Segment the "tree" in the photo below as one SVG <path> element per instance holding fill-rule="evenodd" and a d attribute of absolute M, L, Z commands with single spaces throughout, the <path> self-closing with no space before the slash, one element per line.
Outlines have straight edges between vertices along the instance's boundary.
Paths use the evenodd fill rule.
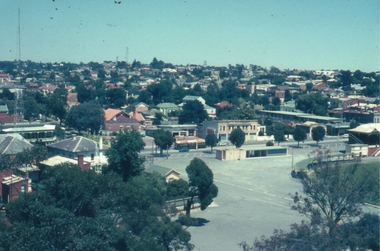
<path fill-rule="evenodd" d="M 233 130 L 232 131 L 229 137 L 229 141 L 238 148 L 242 146 L 244 144 L 245 140 L 245 134 L 242 129 L 238 128 L 237 128 Z"/>
<path fill-rule="evenodd" d="M 313 87 L 313 84 L 311 83 L 306 83 L 306 90 L 307 92 L 311 92 Z"/>
<path fill-rule="evenodd" d="M 124 89 L 120 88 L 115 88 L 113 89 L 107 90 L 106 93 L 107 101 L 110 106 L 116 108 L 120 108 L 126 104 L 126 92 Z"/>
<path fill-rule="evenodd" d="M 276 130 L 274 133 L 274 140 L 278 142 L 278 146 L 280 143 L 281 142 L 285 141 L 285 136 L 283 131 L 281 130 Z"/>
<path fill-rule="evenodd" d="M 199 199 L 202 211 L 206 209 L 213 201 L 213 200 L 218 194 L 218 190 L 217 186 L 213 182 L 213 174 L 212 170 L 208 167 L 204 161 L 198 158 L 194 158 L 186 168 L 186 171 L 188 175 L 189 181 L 189 198 L 187 201 L 185 210 L 188 217 L 190 216 L 190 210 L 196 196 Z"/>
<path fill-rule="evenodd" d="M 289 90 L 285 90 L 285 95 L 284 102 L 287 102 L 292 100 L 292 95 Z"/>
<path fill-rule="evenodd" d="M 327 98 L 323 96 L 322 95 L 322 94 L 318 92 L 316 93 L 311 93 L 307 94 L 299 95 L 296 100 L 296 108 L 301 110 L 306 113 L 312 113 L 318 115 L 324 116 L 327 112 L 328 102 Z"/>
<path fill-rule="evenodd" d="M 44 113 L 43 112 L 43 110 L 42 105 L 39 104 L 34 97 L 28 96 L 26 98 L 25 96 L 24 109 L 24 119 L 28 120 L 31 119 L 38 119 L 40 114 Z"/>
<path fill-rule="evenodd" d="M 217 145 L 218 141 L 218 140 L 215 134 L 211 133 L 212 134 L 207 134 L 205 141 L 206 145 L 211 147 L 211 152 L 213 152 L 213 147 L 215 147 Z"/>
<path fill-rule="evenodd" d="M 87 102 L 93 100 L 94 98 L 94 91 L 91 89 L 86 88 L 83 84 L 79 84 L 76 88 L 78 102 L 81 103 Z"/>
<path fill-rule="evenodd" d="M 319 141 L 323 141 L 323 140 L 325 136 L 326 131 L 325 131 L 324 127 L 320 126 L 316 126 L 318 127 L 314 127 L 311 132 L 312 134 L 312 139 L 317 142 L 318 145 Z"/>
<path fill-rule="evenodd" d="M 333 163 L 330 158 L 331 150 L 324 148 L 318 149 L 313 152 L 317 164 L 314 169 L 313 177 L 303 175 L 300 179 L 305 197 L 296 193 L 293 197 L 295 205 L 292 208 L 309 217 L 312 222 L 319 222 L 324 224 L 328 227 L 330 232 L 334 231 L 339 222 L 345 219 L 353 219 L 361 214 L 361 205 L 370 197 L 378 193 L 379 181 L 365 166 L 359 167 L 358 163 L 343 166 L 339 163 Z"/>
<path fill-rule="evenodd" d="M 161 175 L 146 174 L 135 177 L 127 182 L 123 182 L 120 176 L 114 174 L 98 175 L 90 171 L 81 171 L 76 165 L 65 164 L 45 169 L 42 176 L 42 186 L 34 193 L 28 193 L 7 205 L 7 220 L 0 219 L 0 247 L 5 250 L 81 250 L 85 249 L 92 250 L 120 251 L 125 250 L 157 250 L 161 251 L 192 250 L 193 245 L 189 243 L 191 235 L 176 222 L 171 220 L 164 211 L 165 182 Z"/>
<path fill-rule="evenodd" d="M 189 183 L 186 181 L 182 179 L 177 179 L 179 180 L 174 180 L 168 183 L 166 187 L 166 199 L 169 200 L 181 198 L 184 198 L 188 196 L 189 188 Z"/>
<path fill-rule="evenodd" d="M 239 244 L 242 249 L 246 251 L 251 250 L 263 251 L 282 250 L 345 250 L 349 248 L 351 250 L 379 250 L 379 240 L 378 235 L 380 228 L 380 219 L 378 215 L 364 214 L 362 212 L 361 207 L 367 199 L 373 196 L 378 196 L 379 181 L 367 167 L 358 163 L 343 165 L 331 161 L 331 152 L 328 148 L 313 150 L 314 160 L 318 164 L 315 168 L 313 173 L 310 177 L 306 173 L 298 178 L 302 185 L 304 196 L 297 193 L 291 196 L 294 203 L 292 209 L 297 211 L 307 217 L 308 220 L 304 220 L 299 224 L 292 224 L 289 232 L 275 229 L 273 235 L 268 238 L 264 236 L 255 240 L 253 246 L 248 245 L 245 241 Z"/>
<path fill-rule="evenodd" d="M 61 123 L 65 118 L 66 117 L 67 97 L 67 90 L 63 87 L 65 86 L 60 86 L 60 87 L 54 90 L 53 94 L 49 94 L 48 99 L 48 107 L 51 114 L 59 118 Z"/>
<path fill-rule="evenodd" d="M 145 159 L 139 155 L 140 151 L 144 148 L 145 144 L 140 135 L 137 131 L 120 131 L 116 137 L 116 139 L 111 141 L 111 146 L 106 152 L 106 156 L 108 160 L 108 166 L 105 173 L 114 172 L 122 176 L 123 180 L 126 181 L 135 176 L 141 174 L 145 167 L 143 166 Z"/>
<path fill-rule="evenodd" d="M 189 101 L 185 103 L 182 109 L 182 111 L 178 119 L 179 120 L 179 124 L 192 123 L 199 125 L 208 118 L 208 115 L 204 108 L 203 104 L 196 100 L 192 101 Z"/>
<path fill-rule="evenodd" d="M 174 139 L 172 135 L 169 131 L 165 131 L 162 129 L 160 129 L 156 131 L 154 135 L 154 141 L 156 145 L 160 148 L 160 153 L 162 156 L 164 148 L 165 149 L 169 149 L 174 142 Z"/>
<path fill-rule="evenodd" d="M 85 131 L 89 130 L 92 135 L 95 134 L 97 135 L 104 124 L 104 112 L 102 108 L 98 102 L 96 100 L 92 101 L 77 105 L 71 108 L 67 116 L 66 120 L 66 124 L 76 129 L 80 133 L 81 131 Z"/>
<path fill-rule="evenodd" d="M 298 142 L 298 148 L 299 146 L 300 141 L 302 141 L 306 140 L 307 136 L 306 132 L 302 128 L 298 127 L 297 126 L 293 133 L 293 139 Z"/>

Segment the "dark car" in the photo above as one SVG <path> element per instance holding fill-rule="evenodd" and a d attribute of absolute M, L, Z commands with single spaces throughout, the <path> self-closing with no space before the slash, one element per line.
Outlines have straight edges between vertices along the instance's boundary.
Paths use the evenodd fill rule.
<path fill-rule="evenodd" d="M 179 152 L 189 152 L 189 148 L 185 147 L 181 148 L 180 147 Z"/>

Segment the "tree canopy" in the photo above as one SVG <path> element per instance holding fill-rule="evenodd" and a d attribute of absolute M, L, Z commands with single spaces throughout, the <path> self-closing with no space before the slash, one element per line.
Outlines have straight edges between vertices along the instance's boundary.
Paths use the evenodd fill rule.
<path fill-rule="evenodd" d="M 218 140 L 215 134 L 211 133 L 212 134 L 207 134 L 205 141 L 206 145 L 211 147 L 211 152 L 213 151 L 213 147 L 215 147 L 217 145 L 218 141 Z"/>
<path fill-rule="evenodd" d="M 91 134 L 98 134 L 102 126 L 104 126 L 104 112 L 102 108 L 98 102 L 94 100 L 95 101 L 86 102 L 82 104 L 72 107 L 67 115 L 66 121 L 67 125 L 71 126 L 80 132 L 81 131 L 85 131 L 89 130 Z"/>
<path fill-rule="evenodd" d="M 42 186 L 34 193 L 29 193 L 10 203 L 6 207 L 6 220 L 0 217 L 0 247 L 5 250 L 104 250 L 111 251 L 134 250 L 156 250 L 161 251 L 192 250 L 193 246 L 190 242 L 190 234 L 181 227 L 181 225 L 171 220 L 164 211 L 164 192 L 160 192 L 165 187 L 162 180 L 156 176 L 148 174 L 133 178 L 127 182 L 122 181 L 121 177 L 115 174 L 99 175 L 91 171 L 81 171 L 77 165 L 63 164 L 54 167 L 45 169 L 42 176 Z"/>
<path fill-rule="evenodd" d="M 160 129 L 156 131 L 154 135 L 154 141 L 156 145 L 160 148 L 160 153 L 162 156 L 164 148 L 165 149 L 169 149 L 172 145 L 174 143 L 174 139 L 172 135 L 169 131 L 165 131 L 162 129 Z"/>
<path fill-rule="evenodd" d="M 105 154 L 108 160 L 108 166 L 105 172 L 114 172 L 122 176 L 123 180 L 126 181 L 135 176 L 141 174 L 144 169 L 144 163 L 145 159 L 139 155 L 140 151 L 144 148 L 145 144 L 140 135 L 137 131 L 121 131 L 117 134 L 116 139 L 111 141 L 111 147 L 107 150 Z"/>
<path fill-rule="evenodd" d="M 307 136 L 306 131 L 304 130 L 300 127 L 296 127 L 293 133 L 293 139 L 298 142 L 298 147 L 300 142 L 306 140 Z"/>
<path fill-rule="evenodd" d="M 321 126 L 316 126 L 318 127 L 314 127 L 311 132 L 312 134 L 312 139 L 317 142 L 317 144 L 324 139 L 326 133 L 325 128 Z"/>
<path fill-rule="evenodd" d="M 192 101 L 189 101 L 185 103 L 178 119 L 180 124 L 190 123 L 194 123 L 198 125 L 200 124 L 208 118 L 208 115 L 204 108 L 203 104 L 196 100 Z"/>
<path fill-rule="evenodd" d="M 197 196 L 200 202 L 201 206 L 201 210 L 205 210 L 213 201 L 213 200 L 218 194 L 218 190 L 217 186 L 213 182 L 213 174 L 212 170 L 208 167 L 204 161 L 198 158 L 194 158 L 186 168 L 186 171 L 188 175 L 189 181 L 189 198 L 186 205 L 186 215 L 190 217 L 190 210 L 196 196 Z"/>
<path fill-rule="evenodd" d="M 328 104 L 327 100 L 328 101 L 326 97 L 323 97 L 321 93 L 317 92 L 318 93 L 311 93 L 307 94 L 299 95 L 296 100 L 296 108 L 301 110 L 306 113 L 312 113 L 316 115 L 325 116 L 327 113 Z"/>
<path fill-rule="evenodd" d="M 242 146 L 244 144 L 245 140 L 245 134 L 242 129 L 238 128 L 235 128 L 231 133 L 229 137 L 229 141 L 238 148 Z"/>
<path fill-rule="evenodd" d="M 286 141 L 285 140 L 285 136 L 283 131 L 281 130 L 276 130 L 274 133 L 274 140 L 279 143 L 278 144 L 279 146 L 280 142 Z"/>

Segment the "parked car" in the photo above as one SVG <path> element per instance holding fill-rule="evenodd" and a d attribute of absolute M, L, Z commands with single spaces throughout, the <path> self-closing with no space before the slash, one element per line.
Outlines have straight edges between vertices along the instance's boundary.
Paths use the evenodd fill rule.
<path fill-rule="evenodd" d="M 185 147 L 181 148 L 180 147 L 179 152 L 189 152 L 189 148 Z"/>

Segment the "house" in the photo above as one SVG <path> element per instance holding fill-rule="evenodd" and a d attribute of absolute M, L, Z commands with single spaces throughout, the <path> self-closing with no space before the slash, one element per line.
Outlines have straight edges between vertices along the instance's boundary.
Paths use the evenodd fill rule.
<path fill-rule="evenodd" d="M 48 151 L 54 154 L 59 155 L 66 157 L 73 158 L 82 153 L 85 157 L 89 157 L 93 158 L 96 156 L 102 156 L 109 147 L 99 144 L 95 141 L 79 136 L 75 136 L 75 137 L 57 142 L 52 144 L 47 145 Z"/>
<path fill-rule="evenodd" d="M 178 105 L 177 105 L 173 103 L 161 103 L 157 105 L 157 108 L 159 108 L 159 110 L 162 114 L 167 115 L 171 112 L 176 111 L 180 110 L 179 109 Z"/>
<path fill-rule="evenodd" d="M 77 93 L 68 93 L 67 96 L 67 104 L 71 109 L 71 107 L 79 104 L 77 97 Z"/>
<path fill-rule="evenodd" d="M 7 104 L 0 104 L 0 114 L 8 114 L 9 111 L 8 108 Z"/>
<path fill-rule="evenodd" d="M 117 132 L 122 129 L 140 130 L 141 125 L 137 119 L 133 117 L 129 117 L 131 116 L 125 112 L 121 110 L 113 109 L 107 109 L 104 114 L 105 118 L 105 129 L 104 133 L 107 135 L 113 132 Z M 145 121 L 144 117 L 139 113 L 138 114 L 131 112 L 131 114 L 137 117 L 141 120 L 141 124 Z"/>
<path fill-rule="evenodd" d="M 11 136 L 5 135 L 0 135 L 0 155 L 9 155 L 13 156 L 25 150 L 27 150 L 31 149 L 33 145 L 27 141 L 26 140 Z"/>
<path fill-rule="evenodd" d="M 86 161 L 84 161 L 84 155 L 82 154 L 78 154 L 76 159 L 66 157 L 57 155 L 57 156 L 50 157 L 50 158 L 39 163 L 39 165 L 41 169 L 42 170 L 47 167 L 54 167 L 54 166 L 63 164 L 67 163 L 75 165 L 79 165 L 77 166 L 84 171 L 89 170 L 91 170 L 91 163 Z"/>
<path fill-rule="evenodd" d="M 177 171 L 173 169 L 156 165 L 151 165 L 145 169 L 145 172 L 148 173 L 157 173 L 161 175 L 165 178 L 165 180 L 167 183 L 175 180 L 179 180 L 180 173 Z"/>
<path fill-rule="evenodd" d="M 1 83 L 8 82 L 11 80 L 10 77 L 10 75 L 9 74 L 1 73 L 0 76 L 0 81 Z"/>
<path fill-rule="evenodd" d="M 178 106 L 182 108 L 185 103 L 186 105 L 186 102 L 193 101 L 198 101 L 203 105 L 205 110 L 209 116 L 210 117 L 216 117 L 216 109 L 214 107 L 208 106 L 203 98 L 199 96 L 194 96 L 188 95 L 184 97 L 182 101 L 184 102 Z"/>
<path fill-rule="evenodd" d="M 202 97 L 198 96 L 196 96 L 186 95 L 182 100 L 182 101 L 185 105 L 186 102 L 193 101 L 197 100 L 198 101 L 204 105 L 205 105 L 206 102 L 205 101 Z"/>
<path fill-rule="evenodd" d="M 234 106 L 228 102 L 224 101 L 223 101 L 215 104 L 214 105 L 215 107 L 224 108 L 226 107 L 231 108 Z"/>
<path fill-rule="evenodd" d="M 349 136 L 348 147 L 345 148 L 348 151 L 352 150 L 353 146 L 361 146 L 362 150 L 360 154 L 362 156 L 367 156 L 380 157 L 380 124 L 376 123 L 370 123 L 366 124 L 363 124 L 355 128 L 348 130 Z"/>
<path fill-rule="evenodd" d="M 48 84 L 43 86 L 42 86 L 37 89 L 45 96 L 49 95 L 47 94 L 52 94 L 58 87 L 59 86 Z"/>
<path fill-rule="evenodd" d="M 145 120 L 144 116 L 140 113 L 131 112 L 128 114 L 130 118 L 134 118 L 135 119 L 142 125 L 144 125 L 145 121 Z"/>
<path fill-rule="evenodd" d="M 143 113 L 148 111 L 149 110 L 149 106 L 146 104 L 145 103 L 136 101 L 137 102 L 132 103 L 128 108 L 129 111 L 132 111 L 136 113 Z"/>
<path fill-rule="evenodd" d="M 55 125 L 49 125 L 37 123 L 18 123 L 16 124 L 0 125 L 0 134 L 18 133 L 27 141 L 31 142 L 31 143 L 35 142 L 48 143 L 55 142 L 56 140 L 55 129 Z"/>
<path fill-rule="evenodd" d="M 26 193 L 31 191 L 31 182 L 29 179 L 12 174 L 11 175 L 6 177 L 2 178 L 1 183 L 1 195 L 3 203 L 8 203 L 17 199 L 21 194 Z"/>

